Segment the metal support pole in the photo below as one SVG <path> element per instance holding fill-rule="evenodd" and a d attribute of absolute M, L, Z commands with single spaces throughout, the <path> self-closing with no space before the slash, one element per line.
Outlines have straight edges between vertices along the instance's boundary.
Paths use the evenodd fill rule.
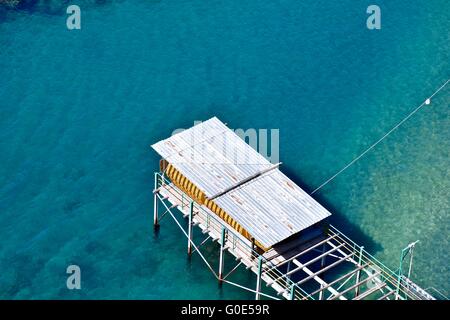
<path fill-rule="evenodd" d="M 289 261 L 287 265 L 286 278 L 287 280 L 290 279 L 290 273 L 289 273 L 291 269 L 291 261 Z"/>
<path fill-rule="evenodd" d="M 410 249 L 409 254 L 410 252 L 410 257 L 408 273 L 408 278 L 410 279 L 411 277 L 413 261 L 413 257 L 415 245 L 420 241 L 418 240 L 409 245 Z"/>
<path fill-rule="evenodd" d="M 256 257 L 253 252 L 255 251 L 255 239 L 253 238 L 252 237 L 251 242 L 252 242 L 251 247 L 250 257 L 252 261 L 256 258 Z"/>
<path fill-rule="evenodd" d="M 156 191 L 158 188 L 158 174 L 156 171 L 154 176 L 155 178 L 154 184 L 154 188 L 153 193 L 154 191 L 154 227 L 156 227 L 159 225 L 158 222 L 158 192 Z"/>
<path fill-rule="evenodd" d="M 357 265 L 359 268 L 362 264 L 362 258 L 364 247 L 365 246 L 361 246 L 360 249 L 359 254 L 358 265 Z M 356 283 L 357 285 L 360 281 L 360 279 L 361 269 L 359 269 L 356 274 Z M 355 289 L 355 296 L 356 298 L 359 294 L 360 290 L 360 286 L 358 284 Z"/>
<path fill-rule="evenodd" d="M 400 297 L 399 292 L 400 294 L 400 290 L 401 280 L 403 276 L 403 269 L 402 271 L 403 265 L 403 261 L 406 255 L 407 255 L 407 251 L 409 251 L 409 247 L 405 247 L 401 252 L 400 256 L 399 267 L 397 277 L 397 284 L 396 291 L 395 300 L 398 300 Z"/>
<path fill-rule="evenodd" d="M 222 232 L 221 236 L 220 249 L 219 268 L 219 275 L 218 273 L 219 278 L 219 282 L 222 282 L 223 278 L 224 260 L 225 243 L 226 237 L 226 231 L 225 227 L 222 227 Z"/>
<path fill-rule="evenodd" d="M 410 275 L 412 270 L 412 266 L 413 250 L 415 245 L 417 244 L 418 240 L 412 243 L 411 243 L 405 248 L 401 251 L 397 279 L 397 286 L 396 291 L 395 300 L 398 300 L 400 297 L 400 288 L 401 282 L 403 275 L 403 261 L 408 254 L 410 254 L 410 261 L 408 273 L 408 278 L 410 278 Z"/>
<path fill-rule="evenodd" d="M 324 290 L 323 291 L 324 286 L 325 285 L 321 284 L 320 285 L 321 290 L 320 290 L 318 299 L 321 300 L 323 300 Z M 321 259 L 321 269 L 325 266 L 326 260 L 326 255 L 324 255 Z M 326 250 L 326 243 L 324 243 L 322 247 L 322 254 L 325 254 Z"/>
<path fill-rule="evenodd" d="M 294 293 L 295 295 L 295 286 L 294 282 L 291 286 L 290 290 L 289 299 L 290 300 L 294 300 L 295 298 Z"/>
<path fill-rule="evenodd" d="M 317 299 L 322 300 L 323 300 L 324 289 L 323 291 L 324 285 L 322 284 L 320 284 L 320 287 L 319 298 Z"/>
<path fill-rule="evenodd" d="M 192 238 L 193 214 L 194 203 L 192 200 L 190 203 L 189 213 L 188 230 L 188 254 L 191 255 L 192 251 L 192 246 L 191 241 L 192 243 Z"/>
<path fill-rule="evenodd" d="M 326 255 L 324 255 L 321 260 L 321 268 L 323 268 L 325 264 L 326 260 Z M 322 253 L 323 255 L 326 251 L 326 244 L 327 243 L 323 244 Z"/>
<path fill-rule="evenodd" d="M 184 207 L 184 192 L 182 192 L 181 195 L 181 208 L 183 211 Z"/>
<path fill-rule="evenodd" d="M 262 256 L 259 256 L 258 263 L 257 278 L 256 291 L 256 295 L 255 300 L 260 300 L 261 283 L 262 267 Z"/>
<path fill-rule="evenodd" d="M 398 271 L 397 280 L 397 284 L 395 292 L 395 300 L 398 300 L 400 296 L 399 295 L 401 279 L 402 275 L 400 270 Z"/>

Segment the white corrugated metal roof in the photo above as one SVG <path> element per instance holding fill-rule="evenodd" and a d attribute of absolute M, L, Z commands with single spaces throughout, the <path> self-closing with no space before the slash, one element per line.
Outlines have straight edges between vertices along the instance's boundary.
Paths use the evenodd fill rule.
<path fill-rule="evenodd" d="M 218 119 L 214 117 L 191 128 L 152 145 L 155 150 L 200 189 L 210 198 L 234 186 L 241 181 L 273 166 L 270 162 L 252 148 Z M 328 211 L 279 170 L 275 168 L 237 187 L 214 199 L 216 203 L 263 245 L 269 247 L 300 231 L 305 229 L 331 215 Z"/>

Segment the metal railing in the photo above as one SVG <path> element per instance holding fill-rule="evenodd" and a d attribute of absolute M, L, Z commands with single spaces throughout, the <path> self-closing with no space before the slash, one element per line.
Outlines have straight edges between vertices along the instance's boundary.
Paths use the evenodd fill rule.
<path fill-rule="evenodd" d="M 194 212 L 193 219 L 204 227 L 208 232 L 213 234 L 216 239 L 219 238 L 223 228 L 227 229 L 227 234 L 225 242 L 226 249 L 238 257 L 247 257 L 246 263 L 253 262 L 246 266 L 256 271 L 258 267 L 259 258 L 262 260 L 262 268 L 261 273 L 262 279 L 266 282 L 271 282 L 272 286 L 278 285 L 282 288 L 282 292 L 289 292 L 290 299 L 302 299 L 306 297 L 307 293 L 301 288 L 288 278 L 271 262 L 253 248 L 251 242 L 245 238 L 214 213 L 210 212 L 198 203 L 194 202 Z M 167 178 L 162 173 L 158 172 L 155 175 L 157 179 L 156 188 L 165 188 L 179 203 L 181 209 L 188 208 L 192 200 L 188 195 L 177 187 Z"/>
<path fill-rule="evenodd" d="M 223 247 L 237 258 L 241 258 L 245 265 L 254 272 L 261 275 L 261 279 L 286 298 L 293 299 L 315 299 L 316 290 L 314 294 L 308 293 L 295 282 L 276 265 L 255 250 L 252 243 L 229 225 L 217 215 L 205 207 L 197 203 L 175 185 L 160 172 L 155 172 L 155 192 L 159 192 L 162 187 L 172 200 L 176 202 L 185 216 L 184 209 L 189 207 L 193 202 L 193 222 L 200 225 L 215 241 L 221 238 L 222 229 L 226 229 L 226 235 Z M 353 241 L 330 224 L 326 235 L 339 247 L 339 251 L 343 256 L 347 256 L 346 260 L 365 272 L 372 272 L 368 276 L 373 277 L 372 281 L 379 282 L 375 285 L 382 285 L 391 293 L 395 299 L 421 299 L 408 289 L 403 282 L 401 272 L 392 270 Z"/>
<path fill-rule="evenodd" d="M 421 298 L 409 290 L 401 280 L 402 276 L 399 270 L 394 271 L 365 250 L 364 247 L 357 244 L 352 240 L 341 232 L 335 227 L 333 225 L 329 225 L 328 234 L 331 236 L 336 236 L 334 239 L 339 243 L 344 244 L 345 249 L 350 252 L 354 252 L 356 257 L 360 258 L 359 264 L 367 264 L 372 271 L 380 273 L 378 277 L 379 281 L 385 283 L 387 288 L 396 291 L 395 298 L 403 300 L 406 299 L 411 299 L 416 300 Z"/>

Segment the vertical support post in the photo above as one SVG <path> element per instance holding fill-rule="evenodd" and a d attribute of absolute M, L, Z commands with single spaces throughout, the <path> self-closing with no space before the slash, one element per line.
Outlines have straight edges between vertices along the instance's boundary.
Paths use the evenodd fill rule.
<path fill-rule="evenodd" d="M 184 192 L 182 192 L 181 195 L 181 208 L 183 211 L 184 207 Z"/>
<path fill-rule="evenodd" d="M 317 299 L 322 300 L 323 300 L 323 296 L 324 292 L 323 288 L 324 286 L 322 283 L 320 286 L 321 289 L 319 293 L 319 298 Z"/>
<path fill-rule="evenodd" d="M 192 238 L 193 214 L 194 203 L 192 200 L 190 203 L 188 223 L 188 255 L 191 255 L 192 251 Z"/>
<path fill-rule="evenodd" d="M 358 263 L 357 267 L 360 267 L 362 264 L 362 258 L 364 247 L 365 246 L 361 246 L 359 252 L 359 256 Z M 356 284 L 357 284 L 360 282 L 360 278 L 361 270 L 358 270 L 356 274 Z M 355 296 L 356 298 L 359 294 L 360 290 L 360 286 L 358 285 L 357 285 L 355 289 Z"/>
<path fill-rule="evenodd" d="M 408 272 L 408 276 L 406 276 L 410 279 L 411 277 L 413 261 L 413 257 L 415 245 L 420 241 L 418 240 L 409 245 L 410 249 L 409 251 L 410 255 L 409 267 Z"/>
<path fill-rule="evenodd" d="M 401 251 L 399 265 L 398 273 L 397 278 L 397 286 L 396 291 L 395 300 L 398 300 L 400 297 L 399 292 L 400 294 L 400 288 L 401 280 L 403 276 L 403 269 L 402 271 L 403 265 L 403 261 L 405 257 L 410 249 L 410 244 L 409 246 L 405 248 Z"/>
<path fill-rule="evenodd" d="M 323 300 L 324 291 L 323 289 L 324 285 L 322 284 L 320 284 L 321 291 L 319 292 L 319 296 L 318 298 L 319 300 Z M 324 255 L 321 259 L 321 268 L 322 270 L 325 265 L 326 259 L 326 255 Z M 326 244 L 323 244 L 322 249 L 322 253 L 323 255 L 326 251 Z"/>
<path fill-rule="evenodd" d="M 401 256 L 400 261 L 400 265 L 397 276 L 397 285 L 396 289 L 395 300 L 398 300 L 399 298 L 399 294 L 401 281 L 402 275 L 402 270 L 403 254 L 403 250 Z"/>
<path fill-rule="evenodd" d="M 154 227 L 156 227 L 159 225 L 158 220 L 158 190 L 157 192 L 158 186 L 158 174 L 159 173 L 155 172 L 154 177 L 155 181 L 154 182 L 154 191 L 153 189 L 154 197 Z"/>
<path fill-rule="evenodd" d="M 326 260 L 326 255 L 324 255 L 321 259 L 321 268 L 323 268 L 325 264 Z M 326 244 L 323 244 L 322 250 L 322 254 L 324 254 L 326 250 Z"/>
<path fill-rule="evenodd" d="M 286 274 L 290 272 L 289 271 L 291 270 L 291 260 L 289 260 L 287 265 L 287 269 Z M 290 275 L 286 275 L 286 280 L 290 279 Z"/>
<path fill-rule="evenodd" d="M 294 294 L 295 292 L 295 285 L 293 282 L 290 289 L 289 300 L 294 300 L 295 298 Z"/>
<path fill-rule="evenodd" d="M 410 278 L 412 268 L 413 250 L 415 245 L 417 244 L 418 240 L 412 243 L 411 243 L 405 248 L 401 251 L 398 273 L 397 278 L 397 283 L 396 294 L 395 298 L 397 301 L 400 297 L 399 292 L 400 294 L 400 290 L 401 280 L 403 276 L 403 261 L 408 254 L 410 254 L 410 262 L 408 272 L 408 278 Z"/>
<path fill-rule="evenodd" d="M 223 278 L 224 260 L 225 243 L 226 235 L 226 231 L 225 227 L 222 227 L 222 232 L 221 236 L 220 249 L 219 268 L 219 282 L 222 282 Z"/>
<path fill-rule="evenodd" d="M 257 278 L 256 291 L 256 295 L 255 299 L 260 301 L 261 282 L 262 270 L 262 265 L 263 259 L 262 261 L 262 256 L 259 256 L 258 263 Z"/>
<path fill-rule="evenodd" d="M 255 249 L 255 239 L 253 238 L 251 238 L 251 242 L 252 242 L 251 247 L 251 251 L 250 253 L 252 262 L 256 257 L 255 253 L 254 255 Z"/>
<path fill-rule="evenodd" d="M 414 247 L 412 247 L 410 251 L 410 260 L 409 264 L 408 275 L 407 277 L 410 279 L 412 271 L 413 255 L 413 251 Z"/>

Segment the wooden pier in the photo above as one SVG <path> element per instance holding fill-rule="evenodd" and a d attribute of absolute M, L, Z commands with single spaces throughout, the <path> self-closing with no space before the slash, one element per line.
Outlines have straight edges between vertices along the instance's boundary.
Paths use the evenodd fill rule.
<path fill-rule="evenodd" d="M 239 142 L 231 131 L 217 119 L 213 118 L 204 123 L 158 143 L 153 146 L 163 158 L 160 172 L 155 172 L 154 199 L 154 223 L 157 227 L 166 216 L 170 216 L 186 237 L 188 254 L 198 254 L 219 282 L 233 285 L 254 293 L 256 299 L 264 298 L 298 300 L 316 299 L 321 300 L 376 299 L 380 300 L 433 299 L 431 295 L 404 276 L 400 270 L 392 271 L 326 221 L 330 213 L 279 171 L 278 167 L 255 155 L 256 151 L 248 149 Z M 255 286 L 250 288 L 230 280 L 230 275 L 241 267 L 250 270 L 257 276 Z M 218 245 L 219 258 L 217 271 L 201 253 L 204 245 Z M 244 162 L 231 161 L 223 147 L 232 143 L 238 151 L 248 153 Z M 196 239 L 193 235 L 193 227 L 201 228 L 202 239 Z M 226 143 L 222 139 L 218 148 L 217 136 L 227 136 Z M 231 270 L 225 274 L 225 264 L 232 264 Z M 167 177 L 168 164 L 174 167 Z M 208 174 L 216 177 L 219 182 L 215 182 Z M 198 152 L 202 152 L 202 158 L 198 158 Z M 231 178 L 227 182 L 226 175 Z"/>

